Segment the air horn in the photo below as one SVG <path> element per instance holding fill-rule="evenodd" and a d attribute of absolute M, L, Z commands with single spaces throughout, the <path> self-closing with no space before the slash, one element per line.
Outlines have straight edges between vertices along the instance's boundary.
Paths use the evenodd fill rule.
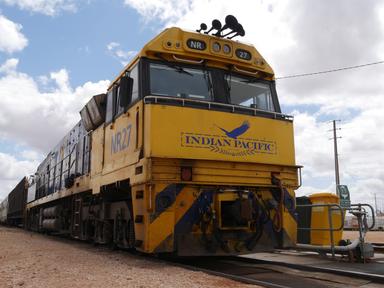
<path fill-rule="evenodd" d="M 242 38 L 245 34 L 245 32 L 242 25 L 240 24 L 238 24 L 236 28 L 233 32 L 236 32 L 236 34 L 232 36 L 227 38 L 227 39 L 231 39 L 237 36 L 242 36 Z"/>
<path fill-rule="evenodd" d="M 232 39 L 237 36 L 244 36 L 245 34 L 243 27 L 233 15 L 227 15 L 225 18 L 225 23 L 224 27 L 219 20 L 215 19 L 212 21 L 212 25 L 210 29 L 207 31 L 207 26 L 204 22 L 200 24 L 200 29 L 196 30 L 196 32 L 200 33 L 204 33 L 201 31 L 205 31 L 204 34 L 208 34 L 213 30 L 217 30 L 217 32 L 212 34 L 211 35 L 222 38 L 226 37 L 228 39 Z M 223 35 L 222 34 L 226 29 L 230 29 L 231 31 Z M 227 37 L 232 34 L 234 34 L 233 36 Z"/>
<path fill-rule="evenodd" d="M 200 25 L 200 29 L 196 30 L 196 32 L 201 33 L 199 32 L 203 31 L 207 29 L 207 25 L 205 23 L 201 23 Z"/>
<path fill-rule="evenodd" d="M 222 34 L 220 33 L 229 28 L 229 29 L 234 30 L 238 24 L 238 22 L 236 18 L 232 15 L 227 15 L 225 19 L 225 25 L 214 35 L 220 37 L 224 37 L 232 33 L 235 33 L 232 31 L 230 32 L 225 35 L 220 35 Z"/>
<path fill-rule="evenodd" d="M 208 34 L 214 29 L 219 31 L 221 29 L 222 25 L 220 21 L 216 19 L 215 18 L 212 22 L 212 27 L 206 32 L 203 33 Z"/>

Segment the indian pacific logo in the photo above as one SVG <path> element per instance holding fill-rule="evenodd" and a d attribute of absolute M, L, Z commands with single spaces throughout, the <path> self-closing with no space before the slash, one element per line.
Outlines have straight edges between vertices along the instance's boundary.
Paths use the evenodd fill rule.
<path fill-rule="evenodd" d="M 214 124 L 218 134 L 209 134 L 197 133 L 181 132 L 181 146 L 191 148 L 209 149 L 210 151 L 230 156 L 247 156 L 261 153 L 270 154 L 277 154 L 276 142 L 263 139 L 249 138 L 243 137 L 251 133 L 245 133 L 250 130 L 251 127 L 249 121 L 243 121 L 239 126 L 228 128 L 221 125 Z"/>
<path fill-rule="evenodd" d="M 223 128 L 220 127 L 216 125 L 216 126 L 224 132 L 226 136 L 231 137 L 229 138 L 237 139 L 237 137 L 243 134 L 248 130 L 250 126 L 248 121 L 244 121 L 242 125 L 236 128 L 231 131 L 228 131 Z"/>

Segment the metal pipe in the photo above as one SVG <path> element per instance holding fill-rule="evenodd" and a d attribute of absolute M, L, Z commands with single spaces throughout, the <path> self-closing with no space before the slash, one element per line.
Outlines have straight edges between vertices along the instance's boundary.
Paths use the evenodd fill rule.
<path fill-rule="evenodd" d="M 333 246 L 333 247 L 330 245 L 322 246 L 307 244 L 303 244 L 297 243 L 295 247 L 299 249 L 306 250 L 316 251 L 320 250 L 323 251 L 327 251 L 332 252 L 332 247 L 335 252 L 345 252 L 354 250 L 360 243 L 360 239 L 355 239 L 351 244 L 344 246 Z"/>

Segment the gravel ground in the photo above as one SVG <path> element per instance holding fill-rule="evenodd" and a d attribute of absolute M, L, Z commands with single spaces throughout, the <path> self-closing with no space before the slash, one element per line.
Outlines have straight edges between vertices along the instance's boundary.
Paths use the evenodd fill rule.
<path fill-rule="evenodd" d="M 0 287 L 8 288 L 15 287 L 62 288 L 66 287 L 75 288 L 80 287 L 84 288 L 111 287 L 186 287 L 190 288 L 199 287 L 257 287 L 252 285 L 246 285 L 226 279 L 169 265 L 157 259 L 141 256 L 137 256 L 125 251 L 112 251 L 105 247 L 96 247 L 90 244 L 70 240 L 52 236 L 46 236 L 18 229 L 0 226 Z"/>

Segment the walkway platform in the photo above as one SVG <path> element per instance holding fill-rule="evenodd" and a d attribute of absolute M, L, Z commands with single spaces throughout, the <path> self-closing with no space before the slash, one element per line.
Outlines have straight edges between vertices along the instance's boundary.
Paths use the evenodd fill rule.
<path fill-rule="evenodd" d="M 259 260 L 266 263 L 282 265 L 300 270 L 300 267 L 306 270 L 336 273 L 340 275 L 345 275 L 368 279 L 375 279 L 379 282 L 384 283 L 384 254 L 375 253 L 375 257 L 370 259 L 367 263 L 353 263 L 349 262 L 349 258 L 346 256 L 341 256 L 337 255 L 334 260 L 330 255 L 325 256 L 321 256 L 317 253 L 313 252 L 293 251 L 280 250 L 272 253 L 259 253 L 246 255 L 241 257 Z"/>

